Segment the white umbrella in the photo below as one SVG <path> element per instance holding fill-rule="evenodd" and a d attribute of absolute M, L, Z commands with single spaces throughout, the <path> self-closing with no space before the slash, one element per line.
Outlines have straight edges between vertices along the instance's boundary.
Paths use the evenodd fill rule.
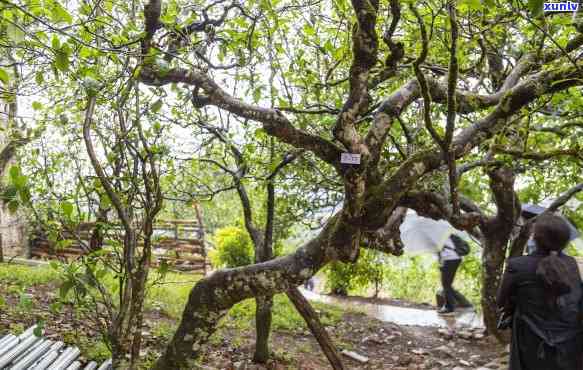
<path fill-rule="evenodd" d="M 444 244 L 451 234 L 455 233 L 465 239 L 468 238 L 467 234 L 456 229 L 446 221 L 442 220 L 435 220 L 417 215 L 414 211 L 409 211 L 400 227 L 401 237 L 404 247 L 404 251 L 409 254 L 436 253 L 441 250 Z"/>

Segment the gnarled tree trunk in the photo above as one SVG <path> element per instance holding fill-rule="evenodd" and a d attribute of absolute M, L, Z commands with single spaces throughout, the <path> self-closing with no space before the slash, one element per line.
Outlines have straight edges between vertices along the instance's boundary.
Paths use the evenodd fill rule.
<path fill-rule="evenodd" d="M 500 338 L 497 328 L 498 316 L 496 298 L 499 284 L 503 270 L 506 254 L 507 239 L 491 238 L 485 237 L 482 242 L 482 278 L 481 301 L 483 312 L 484 323 L 488 333 Z"/>
<path fill-rule="evenodd" d="M 312 240 L 292 254 L 255 265 L 217 271 L 197 283 L 191 292 L 180 323 L 164 354 L 159 358 L 153 368 L 160 370 L 188 369 L 196 367 L 196 359 L 210 336 L 216 329 L 216 324 L 228 311 L 235 304 L 245 299 L 261 296 L 265 296 L 287 291 L 300 285 L 312 276 L 328 261 L 327 250 L 335 246 L 329 243 L 341 223 L 342 216 L 337 214 L 326 226 L 319 236 Z"/>

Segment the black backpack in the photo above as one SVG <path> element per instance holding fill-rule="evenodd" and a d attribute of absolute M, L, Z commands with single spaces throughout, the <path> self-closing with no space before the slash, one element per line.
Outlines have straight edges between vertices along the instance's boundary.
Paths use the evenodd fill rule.
<path fill-rule="evenodd" d="M 455 248 L 454 249 L 456 253 L 460 256 L 465 256 L 469 254 L 470 250 L 470 246 L 467 242 L 457 235 L 453 234 L 450 237 L 453 243 Z"/>

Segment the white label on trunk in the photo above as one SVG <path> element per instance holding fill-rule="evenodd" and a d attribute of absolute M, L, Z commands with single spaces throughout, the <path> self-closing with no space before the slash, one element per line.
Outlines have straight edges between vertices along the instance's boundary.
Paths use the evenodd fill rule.
<path fill-rule="evenodd" d="M 341 153 L 341 163 L 346 164 L 353 164 L 357 165 L 360 164 L 360 154 L 345 153 Z"/>

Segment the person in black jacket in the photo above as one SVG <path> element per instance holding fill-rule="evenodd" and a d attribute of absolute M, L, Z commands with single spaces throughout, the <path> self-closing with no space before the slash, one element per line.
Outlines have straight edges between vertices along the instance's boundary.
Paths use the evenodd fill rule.
<path fill-rule="evenodd" d="M 552 215 L 540 215 L 534 227 L 534 239 L 538 248 L 533 254 L 509 259 L 503 277 L 497 297 L 499 307 L 507 314 L 512 314 L 512 335 L 509 370 L 583 370 L 583 344 L 580 306 L 582 296 L 581 279 L 575 259 L 562 253 L 569 239 L 569 228 L 560 217 Z"/>

